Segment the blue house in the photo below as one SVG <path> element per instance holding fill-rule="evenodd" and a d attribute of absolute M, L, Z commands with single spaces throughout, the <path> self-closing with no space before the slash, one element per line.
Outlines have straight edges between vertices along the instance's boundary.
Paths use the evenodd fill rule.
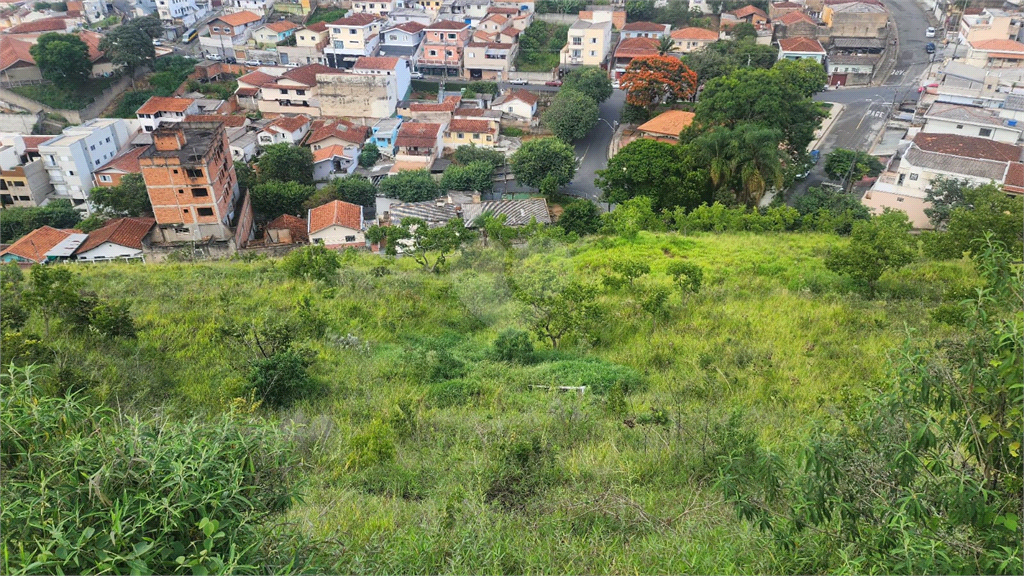
<path fill-rule="evenodd" d="M 379 121 L 371 128 L 372 133 L 370 139 L 378 148 L 382 154 L 391 157 L 395 156 L 397 135 L 402 122 L 402 118 L 387 118 Z"/>

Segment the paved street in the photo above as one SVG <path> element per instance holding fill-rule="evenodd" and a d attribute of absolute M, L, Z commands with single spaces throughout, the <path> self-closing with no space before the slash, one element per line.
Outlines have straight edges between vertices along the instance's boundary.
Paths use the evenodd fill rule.
<path fill-rule="evenodd" d="M 611 97 L 599 106 L 600 119 L 595 127 L 582 139 L 576 145 L 576 156 L 580 163 L 574 180 L 562 190 L 567 194 L 588 198 L 595 201 L 601 196 L 601 190 L 594 185 L 597 171 L 603 169 L 607 166 L 607 154 L 611 141 L 614 125 L 619 119 L 625 103 L 625 92 L 621 90 L 614 90 Z"/>
<path fill-rule="evenodd" d="M 830 90 L 815 95 L 815 100 L 845 104 L 844 110 L 819 146 L 822 157 L 832 150 L 839 148 L 868 151 L 882 129 L 893 108 L 908 99 L 916 99 L 920 81 L 931 61 L 925 50 L 925 44 L 933 39 L 925 38 L 925 30 L 930 25 L 925 12 L 915 0 L 892 0 L 886 4 L 892 12 L 899 36 L 899 51 L 893 73 L 879 86 Z M 811 186 L 817 186 L 826 179 L 824 172 L 824 157 L 804 180 L 794 186 L 787 195 L 787 201 L 791 204 Z"/>

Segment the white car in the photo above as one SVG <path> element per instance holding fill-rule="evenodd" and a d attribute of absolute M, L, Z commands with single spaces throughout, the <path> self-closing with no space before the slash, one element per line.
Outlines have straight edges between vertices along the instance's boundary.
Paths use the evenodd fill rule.
<path fill-rule="evenodd" d="M 528 83 L 529 82 L 525 79 L 521 78 L 515 78 L 517 79 L 513 79 L 509 80 L 509 84 L 514 85 L 527 85 Z"/>
<path fill-rule="evenodd" d="M 413 80 L 414 79 L 420 80 L 424 78 L 424 74 L 421 72 L 412 72 L 410 76 Z"/>
<path fill-rule="evenodd" d="M 261 64 L 259 60 L 249 60 L 251 61 L 246 61 L 244 64 L 247 66 L 253 67 L 257 67 L 261 66 Z"/>
<path fill-rule="evenodd" d="M 936 34 L 936 31 L 934 27 L 928 27 L 926 31 L 926 37 L 929 38 L 934 38 Z"/>
<path fill-rule="evenodd" d="M 155 46 L 162 46 L 163 44 L 161 40 L 157 39 L 153 39 L 152 41 L 152 45 Z"/>
<path fill-rule="evenodd" d="M 295 62 L 291 63 L 286 63 L 282 65 L 283 67 L 296 68 L 300 66 L 300 64 L 298 63 L 293 63 Z"/>

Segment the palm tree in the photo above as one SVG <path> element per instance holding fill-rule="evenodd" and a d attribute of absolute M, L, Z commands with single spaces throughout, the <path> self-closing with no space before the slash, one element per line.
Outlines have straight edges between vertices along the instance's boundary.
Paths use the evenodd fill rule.
<path fill-rule="evenodd" d="M 695 139 L 691 144 L 696 155 L 697 164 L 707 167 L 712 184 L 717 188 L 726 186 L 732 178 L 734 168 L 731 160 L 733 139 L 733 131 L 725 127 L 717 127 Z"/>
<path fill-rule="evenodd" d="M 737 199 L 751 206 L 756 206 L 769 188 L 782 186 L 784 177 L 780 147 L 782 134 L 780 130 L 765 128 L 751 124 L 742 124 L 731 131 L 732 142 L 729 151 L 730 163 L 734 174 L 739 174 L 741 187 L 737 191 Z"/>
<path fill-rule="evenodd" d="M 665 35 L 660 38 L 657 48 L 658 48 L 658 54 L 662 56 L 666 55 L 671 52 L 675 45 L 673 39 L 669 36 Z"/>

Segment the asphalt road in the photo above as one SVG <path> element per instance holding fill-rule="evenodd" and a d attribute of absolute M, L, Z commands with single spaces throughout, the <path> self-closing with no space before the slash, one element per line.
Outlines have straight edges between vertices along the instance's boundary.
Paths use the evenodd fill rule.
<path fill-rule="evenodd" d="M 602 192 L 594 183 L 597 171 L 607 167 L 607 155 L 614 129 L 613 127 L 620 117 L 625 103 L 625 92 L 621 90 L 614 90 L 610 98 L 599 105 L 599 121 L 584 138 L 578 141 L 575 146 L 578 168 L 574 180 L 563 188 L 564 193 L 597 201 Z"/>
<path fill-rule="evenodd" d="M 879 86 L 830 90 L 815 95 L 814 100 L 844 104 L 844 109 L 818 147 L 823 157 L 836 148 L 868 151 L 884 126 L 894 107 L 908 99 L 916 99 L 923 75 L 931 62 L 931 56 L 925 50 L 926 43 L 935 39 L 925 38 L 925 30 L 930 24 L 928 16 L 915 0 L 890 0 L 887 4 L 898 31 L 899 41 L 897 60 L 891 75 Z M 791 204 L 811 186 L 817 186 L 827 179 L 824 173 L 824 158 L 812 170 L 805 180 L 793 186 L 787 194 L 787 201 Z"/>

